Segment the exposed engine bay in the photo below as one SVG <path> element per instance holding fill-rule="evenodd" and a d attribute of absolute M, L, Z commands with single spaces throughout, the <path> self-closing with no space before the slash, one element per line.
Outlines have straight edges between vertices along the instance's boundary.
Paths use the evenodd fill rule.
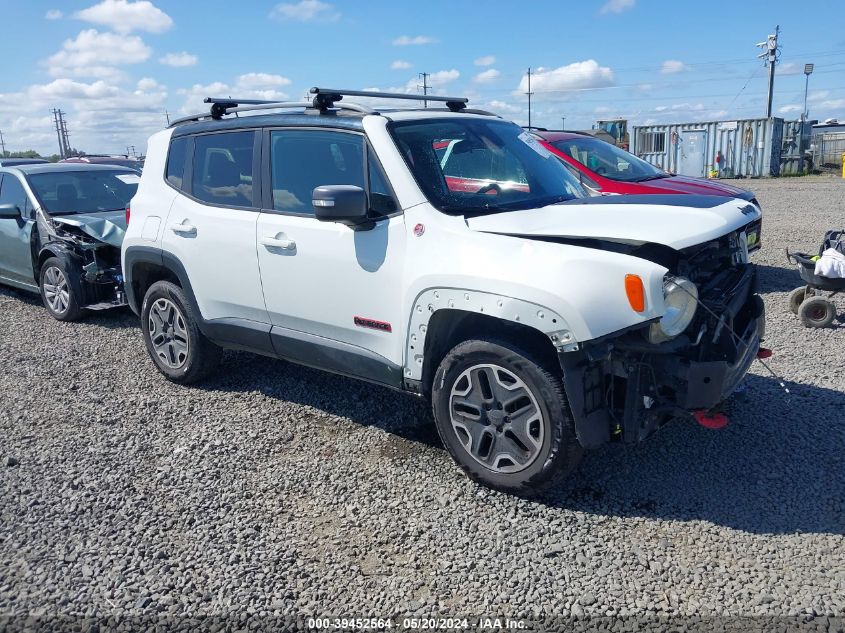
<path fill-rule="evenodd" d="M 42 263 L 47 256 L 60 257 L 72 265 L 68 269 L 80 271 L 78 283 L 81 294 L 80 306 L 90 310 L 104 309 L 126 305 L 120 261 L 120 248 L 125 231 L 124 211 L 87 214 L 59 215 L 53 216 L 39 208 L 36 212 L 37 234 L 34 246 L 39 254 L 38 261 Z"/>

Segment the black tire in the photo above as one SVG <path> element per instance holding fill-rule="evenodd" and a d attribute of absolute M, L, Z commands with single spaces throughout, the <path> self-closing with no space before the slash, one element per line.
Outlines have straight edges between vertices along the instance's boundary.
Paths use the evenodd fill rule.
<path fill-rule="evenodd" d="M 80 306 L 80 300 L 82 296 L 82 286 L 81 275 L 76 268 L 57 257 L 49 257 L 41 267 L 39 277 L 39 288 L 42 301 L 48 312 L 54 319 L 65 322 L 78 321 L 83 314 L 83 310 Z"/>
<path fill-rule="evenodd" d="M 799 310 L 798 315 L 801 321 L 806 327 L 817 328 L 822 328 L 830 326 L 836 317 L 836 309 L 832 302 L 824 297 L 816 296 L 809 298 L 802 303 Z"/>
<path fill-rule="evenodd" d="M 791 291 L 788 296 L 788 303 L 791 311 L 797 315 L 801 305 L 806 299 L 812 296 L 814 291 L 806 286 L 801 286 Z"/>
<path fill-rule="evenodd" d="M 507 342 L 488 340 L 468 340 L 454 347 L 441 362 L 436 372 L 432 390 L 432 407 L 439 436 L 456 463 L 474 480 L 482 484 L 508 493 L 531 494 L 539 491 L 570 473 L 579 464 L 583 451 L 576 438 L 573 423 L 558 369 L 545 366 L 530 354 Z M 528 453 L 534 452 L 534 457 L 523 466 L 511 460 L 513 466 L 507 466 L 508 458 L 501 458 L 491 467 L 472 454 L 465 444 L 475 447 L 483 445 L 485 441 L 472 439 L 468 427 L 460 428 L 452 423 L 452 390 L 468 384 L 471 391 L 455 399 L 467 398 L 475 387 L 466 382 L 474 371 L 486 371 L 487 364 L 506 370 L 500 375 L 508 380 L 519 379 L 511 387 L 530 392 L 529 406 L 536 404 L 542 419 L 533 422 L 535 446 L 531 447 L 525 442 L 517 442 L 518 446 L 529 447 Z M 506 416 L 503 430 L 500 416 L 508 414 L 508 406 L 496 415 L 496 403 L 481 412 L 480 431 L 481 436 L 494 435 L 488 454 L 497 449 L 500 435 L 514 437 Z M 513 472 L 501 472 L 502 468 L 522 468 Z M 499 402 L 494 394 L 492 401 Z M 542 433 L 536 433 L 541 426 Z"/>
<path fill-rule="evenodd" d="M 158 369 L 168 380 L 181 384 L 191 384 L 205 379 L 216 371 L 222 356 L 222 349 L 205 337 L 199 329 L 196 316 L 180 287 L 168 281 L 159 281 L 150 286 L 144 297 L 141 312 L 141 327 L 148 353 Z M 166 312 L 173 316 L 162 319 L 161 312 Z"/>

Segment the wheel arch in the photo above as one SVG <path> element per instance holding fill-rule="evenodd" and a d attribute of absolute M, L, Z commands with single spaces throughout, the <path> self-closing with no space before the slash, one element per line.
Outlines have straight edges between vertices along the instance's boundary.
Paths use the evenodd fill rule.
<path fill-rule="evenodd" d="M 427 290 L 419 295 L 413 306 L 406 343 L 405 381 L 419 381 L 423 393 L 429 393 L 436 369 L 449 350 L 461 341 L 480 336 L 497 338 L 515 343 L 552 368 L 558 369 L 557 352 L 563 349 L 571 350 L 579 349 L 563 318 L 552 310 L 529 302 L 485 292 L 444 288 Z"/>

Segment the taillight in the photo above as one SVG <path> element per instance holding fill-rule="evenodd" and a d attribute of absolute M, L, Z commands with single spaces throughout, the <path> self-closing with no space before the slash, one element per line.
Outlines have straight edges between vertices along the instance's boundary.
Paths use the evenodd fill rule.
<path fill-rule="evenodd" d="M 130 219 L 131 212 L 129 203 L 127 205 L 125 211 L 125 219 L 127 226 L 128 226 Z"/>

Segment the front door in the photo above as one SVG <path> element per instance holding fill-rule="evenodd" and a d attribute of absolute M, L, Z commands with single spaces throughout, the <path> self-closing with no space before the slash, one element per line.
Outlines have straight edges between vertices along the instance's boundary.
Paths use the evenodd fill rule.
<path fill-rule="evenodd" d="M 685 130 L 680 133 L 680 159 L 678 172 L 682 175 L 697 177 L 705 177 L 705 156 L 707 141 L 707 134 L 706 130 Z"/>
<path fill-rule="evenodd" d="M 13 204 L 19 207 L 22 216 L 16 219 L 0 218 L 0 281 L 33 289 L 37 288 L 37 282 L 34 278 L 31 238 L 34 224 L 33 207 L 23 186 L 13 173 L 0 174 L 0 204 Z"/>
<path fill-rule="evenodd" d="M 177 195 L 172 204 L 162 239 L 164 252 L 177 258 L 184 268 L 203 318 L 208 321 L 226 319 L 233 325 L 250 325 L 242 321 L 268 323 L 260 282 L 256 249 L 256 229 L 258 210 L 253 190 L 257 133 L 251 130 L 203 134 L 193 137 L 188 151 L 193 153 L 182 182 L 183 195 Z"/>
<path fill-rule="evenodd" d="M 280 355 L 327 369 L 381 381 L 394 376 L 402 360 L 404 332 L 401 327 L 401 289 L 406 236 L 403 217 L 377 163 L 362 134 L 330 130 L 287 130 L 268 131 L 265 136 L 265 153 L 270 159 L 262 179 L 266 184 L 264 206 L 258 220 L 258 257 L 265 300 L 271 321 L 274 345 Z M 311 203 L 313 189 L 319 185 L 357 185 L 368 191 L 371 213 L 376 221 L 373 228 L 356 231 L 342 224 L 316 220 Z"/>

